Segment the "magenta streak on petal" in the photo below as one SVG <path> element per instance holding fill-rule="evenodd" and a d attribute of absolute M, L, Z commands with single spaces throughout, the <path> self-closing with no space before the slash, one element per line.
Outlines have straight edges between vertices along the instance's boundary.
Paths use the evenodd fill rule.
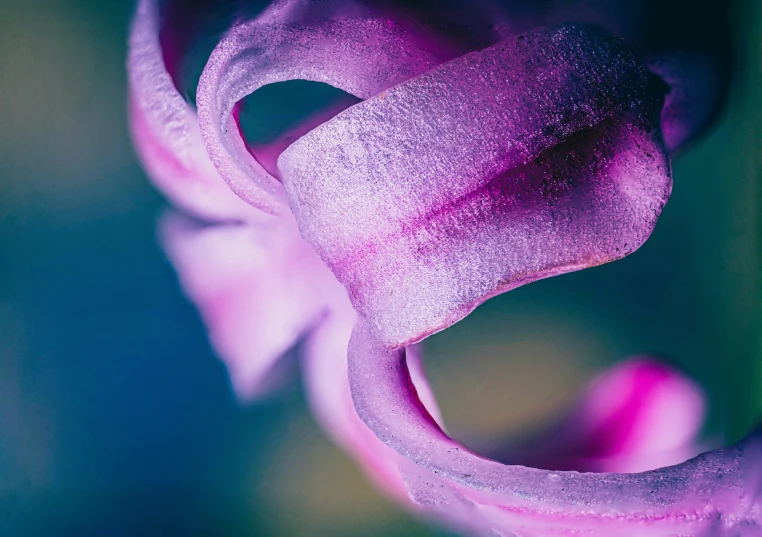
<path fill-rule="evenodd" d="M 505 466 L 472 453 L 446 436 L 420 403 L 407 371 L 404 350 L 386 350 L 367 321 L 361 318 L 353 333 L 349 350 L 349 378 L 356 411 L 381 440 L 420 467 L 407 478 L 411 494 L 424 500 L 425 507 L 445 516 L 461 509 L 474 517 L 474 509 L 482 515 L 478 521 L 499 532 L 511 531 L 519 535 L 567 534 L 666 537 L 677 535 L 711 535 L 718 537 L 758 534 L 760 467 L 760 439 L 753 437 L 735 447 L 707 453 L 679 465 L 637 474 L 589 473 L 541 470 L 519 466 Z"/>
<path fill-rule="evenodd" d="M 563 420 L 549 429 L 519 443 L 514 443 L 492 451 L 500 461 L 553 470 L 639 472 L 682 462 L 700 452 L 696 439 L 704 420 L 705 404 L 703 392 L 694 382 L 663 364 L 642 357 L 630 359 L 610 370 L 594 381 L 574 410 Z"/>
<path fill-rule="evenodd" d="M 642 452 L 640 460 L 634 460 L 627 466 L 620 465 L 619 471 L 641 471 L 667 465 L 667 457 L 689 458 L 683 455 L 686 445 L 697 433 L 703 421 L 704 409 L 703 396 L 699 388 L 660 364 L 649 361 L 632 362 L 601 379 L 591 392 L 584 408 L 580 409 L 580 415 L 572 416 L 571 421 L 589 430 L 588 436 L 596 440 L 579 443 L 576 448 L 581 455 L 588 454 L 608 462 L 599 470 L 608 470 L 605 465 L 638 451 Z M 660 432 L 658 436 L 651 433 L 652 428 Z M 668 463 L 682 462 L 676 459 Z"/>
<path fill-rule="evenodd" d="M 671 190 L 670 170 L 657 127 L 662 96 L 652 77 L 618 41 L 581 27 L 562 26 L 511 39 L 479 52 L 465 55 L 352 107 L 302 137 L 282 154 L 278 163 L 300 230 L 348 289 L 355 308 L 372 321 L 386 345 L 398 348 L 451 325 L 486 299 L 524 283 L 617 259 L 635 250 L 648 237 Z"/>
<path fill-rule="evenodd" d="M 228 220 L 255 217 L 257 212 L 231 192 L 208 158 L 201 137 L 195 112 L 183 99 L 174 84 L 165 61 L 159 38 L 160 26 L 159 13 L 154 0 L 141 0 L 131 26 L 127 65 L 129 76 L 129 118 L 134 142 L 142 162 L 157 187 L 175 203 L 192 214 L 211 220 Z"/>
<path fill-rule="evenodd" d="M 328 2 L 318 10 L 309 1 L 292 0 L 274 4 L 256 19 L 234 26 L 213 52 L 199 82 L 198 101 L 200 125 L 209 155 L 222 176 L 234 192 L 252 205 L 277 214 L 286 202 L 282 186 L 247 150 L 233 111 L 238 102 L 264 85 L 296 79 L 326 83 L 363 99 L 428 70 L 449 57 L 446 52 L 419 48 L 407 29 L 390 20 L 368 17 L 365 9 L 348 0 Z M 263 198 L 277 200 L 277 206 L 262 203 Z"/>

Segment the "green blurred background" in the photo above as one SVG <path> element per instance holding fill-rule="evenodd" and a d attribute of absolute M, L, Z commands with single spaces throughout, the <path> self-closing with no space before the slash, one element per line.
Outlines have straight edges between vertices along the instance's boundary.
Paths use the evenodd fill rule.
<path fill-rule="evenodd" d="M 149 184 L 131 148 L 126 121 L 125 42 L 133 2 L 126 0 L 3 0 L 0 11 L 0 535 L 284 536 L 446 535 L 411 519 L 373 491 L 347 457 L 329 444 L 306 411 L 298 382 L 260 405 L 241 409 L 231 395 L 225 370 L 211 352 L 196 311 L 183 298 L 171 269 L 155 241 L 155 221 L 165 203 Z M 760 282 L 760 172 L 762 168 L 762 20 L 758 3 L 737 3 L 734 14 L 738 67 L 726 109 L 709 134 L 674 160 L 674 193 L 651 239 L 639 251 L 620 262 L 537 283 L 493 299 L 460 324 L 426 341 L 426 364 L 451 432 L 467 443 L 527 431 L 559 414 L 591 375 L 631 354 L 652 353 L 682 367 L 705 387 L 712 405 L 705 437 L 710 444 L 739 439 L 755 424 L 762 408 L 762 359 L 759 342 Z"/>

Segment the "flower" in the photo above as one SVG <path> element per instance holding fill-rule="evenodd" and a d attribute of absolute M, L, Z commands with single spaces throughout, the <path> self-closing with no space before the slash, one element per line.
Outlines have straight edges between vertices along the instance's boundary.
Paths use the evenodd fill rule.
<path fill-rule="evenodd" d="M 531 281 L 615 260 L 635 250 L 649 237 L 672 188 L 668 153 L 679 149 L 705 125 L 720 102 L 727 73 L 717 67 L 721 52 L 687 47 L 629 22 L 631 12 L 605 5 L 573 15 L 578 22 L 595 23 L 630 39 L 626 42 L 580 24 L 558 24 L 573 12 L 488 3 L 405 6 L 397 2 L 283 0 L 233 23 L 210 56 L 198 85 L 196 108 L 184 100 L 176 82 L 185 33 L 172 27 L 172 3 L 160 10 L 153 0 L 141 0 L 133 23 L 129 58 L 131 123 L 137 150 L 155 184 L 190 217 L 171 212 L 162 220 L 161 237 L 187 294 L 200 310 L 215 348 L 228 366 L 237 394 L 248 401 L 279 383 L 278 359 L 298 340 L 304 340 L 303 364 L 309 401 L 317 418 L 383 490 L 410 508 L 468 531 L 489 535 L 757 535 L 760 440 L 755 435 L 733 448 L 710 452 L 671 467 L 693 453 L 704 401 L 698 388 L 675 371 L 648 360 L 629 361 L 597 381 L 564 423 L 533 441 L 530 452 L 515 446 L 506 456 L 536 467 L 502 464 L 474 453 L 447 437 L 415 343 L 463 318 L 485 299 Z M 266 85 L 294 78 L 326 83 L 357 97 L 359 104 L 337 106 L 306 127 L 285 150 L 256 155 L 242 136 L 237 114 L 240 99 Z"/>

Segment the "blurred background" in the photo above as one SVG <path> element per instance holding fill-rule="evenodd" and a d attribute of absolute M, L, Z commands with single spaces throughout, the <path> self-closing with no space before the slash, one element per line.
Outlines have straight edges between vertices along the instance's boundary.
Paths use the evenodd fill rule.
<path fill-rule="evenodd" d="M 126 126 L 126 35 L 133 5 L 131 0 L 5 0 L 0 3 L 0 536 L 240 536 L 448 535 L 442 530 L 415 521 L 375 493 L 349 459 L 326 440 L 307 412 L 298 381 L 258 405 L 242 408 L 232 395 L 225 369 L 212 353 L 195 309 L 186 301 L 156 240 L 155 223 L 166 202 L 149 184 L 134 155 Z M 734 34 L 738 67 L 725 111 L 709 133 L 674 161 L 674 193 L 652 237 L 636 254 L 616 263 L 533 284 L 491 300 L 458 325 L 426 341 L 426 365 L 453 436 L 475 446 L 483 438 L 521 434 L 559 415 L 593 374 L 629 355 L 651 353 L 679 366 L 699 382 L 709 395 L 710 413 L 705 435 L 709 444 L 736 441 L 755 424 L 762 410 L 762 355 L 760 351 L 760 173 L 762 169 L 762 19 L 759 4 L 750 0 L 734 5 Z"/>

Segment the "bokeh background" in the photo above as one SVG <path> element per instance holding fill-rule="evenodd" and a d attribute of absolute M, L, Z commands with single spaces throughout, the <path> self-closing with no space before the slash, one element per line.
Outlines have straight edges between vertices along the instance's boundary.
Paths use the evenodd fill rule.
<path fill-rule="evenodd" d="M 316 536 L 447 535 L 443 530 L 416 522 L 382 498 L 366 482 L 350 460 L 327 441 L 309 416 L 297 381 L 258 405 L 242 408 L 231 393 L 225 369 L 211 351 L 196 311 L 184 298 L 156 241 L 155 223 L 166 202 L 151 188 L 132 151 L 126 123 L 125 37 L 133 5 L 131 0 L 3 0 L 0 4 L 0 536 Z M 705 438 L 710 445 L 743 437 L 762 413 L 762 355 L 760 351 L 760 185 L 762 166 L 762 18 L 759 3 L 749 0 L 733 4 L 737 70 L 725 111 L 707 135 L 674 160 L 674 193 L 651 239 L 634 255 L 609 265 L 533 284 L 491 300 L 460 324 L 426 341 L 426 364 L 451 432 L 467 444 L 528 431 L 560 414 L 591 375 L 631 354 L 652 353 L 682 367 L 707 390 L 711 407 Z"/>

